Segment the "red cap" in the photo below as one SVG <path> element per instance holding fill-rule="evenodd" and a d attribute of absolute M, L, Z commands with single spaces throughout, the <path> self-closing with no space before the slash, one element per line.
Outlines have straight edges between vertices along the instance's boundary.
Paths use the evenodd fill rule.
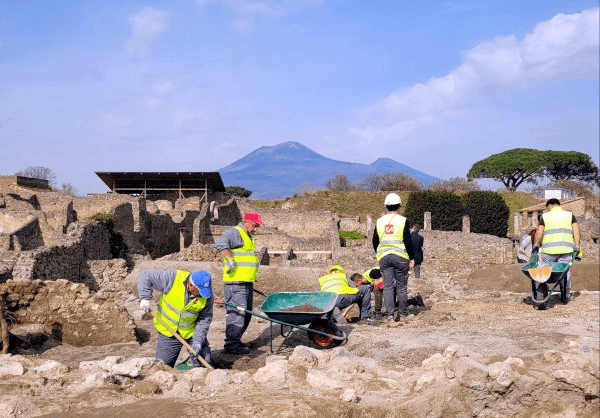
<path fill-rule="evenodd" d="M 252 221 L 258 225 L 260 225 L 264 224 L 259 214 L 255 212 L 248 212 L 243 215 L 243 219 Z"/>

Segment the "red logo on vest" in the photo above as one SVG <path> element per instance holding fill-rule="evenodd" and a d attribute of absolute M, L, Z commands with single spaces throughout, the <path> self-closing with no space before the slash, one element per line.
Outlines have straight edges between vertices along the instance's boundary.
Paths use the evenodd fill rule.
<path fill-rule="evenodd" d="M 393 224 L 386 224 L 385 227 L 385 234 L 393 234 L 394 232 L 394 228 Z"/>

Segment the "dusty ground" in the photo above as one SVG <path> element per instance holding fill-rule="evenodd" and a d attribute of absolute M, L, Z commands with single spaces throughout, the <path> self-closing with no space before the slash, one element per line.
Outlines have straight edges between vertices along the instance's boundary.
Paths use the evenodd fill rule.
<path fill-rule="evenodd" d="M 440 291 L 427 301 L 426 309 L 413 310 L 415 317 L 407 323 L 375 326 L 349 323 L 342 326 L 348 337 L 345 347 L 358 356 L 375 359 L 391 371 L 420 365 L 423 360 L 456 344 L 469 348 L 483 356 L 501 361 L 509 357 L 519 357 L 530 367 L 545 361 L 540 354 L 546 350 L 564 350 L 573 342 L 598 354 L 600 350 L 598 264 L 579 264 L 574 269 L 573 287 L 575 291 L 569 305 L 563 305 L 555 298 L 551 299 L 548 310 L 538 311 L 528 300 L 529 282 L 516 265 L 496 267 L 477 271 L 457 281 L 464 290 L 460 297 Z M 103 416 L 130 417 L 194 416 L 200 412 L 214 417 L 234 416 L 382 416 L 398 416 L 393 400 L 383 398 L 377 406 L 339 402 L 339 396 L 324 392 L 320 398 L 302 390 L 272 389 L 244 391 L 240 394 L 233 385 L 230 390 L 218 393 L 207 391 L 200 404 L 179 398 L 147 398 L 138 400 L 117 391 L 100 390 L 76 396 L 65 394 L 64 398 L 39 399 L 38 403 L 47 403 L 49 410 L 60 411 L 46 416 L 73 417 L 77 416 L 98 417 Z M 21 353 L 41 359 L 52 359 L 74 368 L 83 360 L 100 360 L 117 354 L 126 358 L 153 356 L 156 344 L 156 334 L 150 321 L 142 321 L 137 306 L 137 299 L 131 297 L 126 301 L 122 301 L 135 319 L 140 342 L 92 347 L 56 346 L 43 352 L 25 351 Z M 251 355 L 240 357 L 222 353 L 224 330 L 224 309 L 217 306 L 209 337 L 216 367 L 254 372 L 264 364 L 270 354 L 270 322 L 254 317 L 244 339 L 251 347 Z M 310 269 L 295 269 L 292 277 L 282 278 L 278 269 L 263 267 L 257 288 L 267 292 L 313 290 L 318 273 Z M 274 325 L 274 350 L 284 356 L 289 356 L 297 345 L 312 346 L 304 331 L 296 331 L 278 351 L 283 340 L 278 325 Z M 409 295 L 436 280 L 425 275 L 419 280 L 411 279 Z M 182 262 L 175 268 L 203 268 L 218 269 L 218 264 Z M 142 268 L 167 268 L 163 262 L 148 262 Z M 264 297 L 256 294 L 255 304 L 257 312 Z M 222 284 L 215 282 L 215 293 L 220 294 Z M 139 267 L 128 280 L 135 281 Z M 179 360 L 186 358 L 183 352 Z"/>

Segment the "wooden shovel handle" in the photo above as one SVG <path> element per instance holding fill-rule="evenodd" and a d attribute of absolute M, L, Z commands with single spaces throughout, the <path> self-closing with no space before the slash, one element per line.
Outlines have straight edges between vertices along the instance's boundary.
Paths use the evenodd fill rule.
<path fill-rule="evenodd" d="M 342 311 L 341 315 L 345 318 L 347 314 L 350 310 L 354 304 L 351 304 Z"/>
<path fill-rule="evenodd" d="M 191 354 L 195 354 L 195 350 L 174 330 L 159 316 L 155 315 L 154 318 L 156 318 L 168 331 L 172 333 L 172 335 L 176 337 Z M 195 357 L 208 369 L 213 369 L 213 367 L 199 354 Z"/>

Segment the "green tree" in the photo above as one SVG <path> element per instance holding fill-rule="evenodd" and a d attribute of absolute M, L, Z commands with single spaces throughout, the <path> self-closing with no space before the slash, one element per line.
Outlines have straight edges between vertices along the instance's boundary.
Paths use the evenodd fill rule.
<path fill-rule="evenodd" d="M 229 187 L 225 187 L 225 191 L 230 194 L 233 195 L 244 198 L 248 198 L 252 193 L 252 191 L 251 191 L 239 186 L 227 186 Z"/>
<path fill-rule="evenodd" d="M 542 151 L 524 148 L 518 148 L 492 155 L 477 162 L 472 166 L 467 175 L 468 178 L 491 178 L 503 183 L 508 190 L 515 191 L 524 182 L 533 183 L 537 183 L 537 179 L 543 175 L 548 161 L 548 156 L 546 151 Z"/>
<path fill-rule="evenodd" d="M 599 172 L 598 166 L 594 163 L 589 155 L 574 151 L 547 151 L 547 165 L 544 170 L 544 174 L 552 181 L 571 180 L 579 180 L 587 182 L 593 182 L 598 178 Z"/>

